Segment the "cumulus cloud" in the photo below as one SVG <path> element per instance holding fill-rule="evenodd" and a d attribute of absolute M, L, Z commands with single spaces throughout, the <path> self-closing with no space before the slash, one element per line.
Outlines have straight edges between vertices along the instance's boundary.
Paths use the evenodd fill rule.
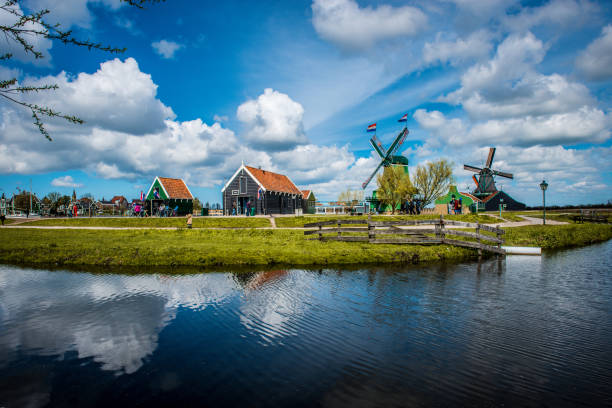
<path fill-rule="evenodd" d="M 426 64 L 441 63 L 448 63 L 455 65 L 472 60 L 478 60 L 488 56 L 492 48 L 491 38 L 491 34 L 484 30 L 480 30 L 471 34 L 466 38 L 452 38 L 445 39 L 441 32 L 437 34 L 435 42 L 426 42 L 423 49 L 423 59 Z"/>
<path fill-rule="evenodd" d="M 612 25 L 608 25 L 602 29 L 601 35 L 590 44 L 584 52 L 580 54 L 576 61 L 576 68 L 587 78 L 593 80 L 607 80 L 612 79 Z"/>
<path fill-rule="evenodd" d="M 68 176 L 59 177 L 52 180 L 51 183 L 52 186 L 61 187 L 81 188 L 84 185 L 81 183 L 76 183 L 70 175 L 66 175 Z"/>
<path fill-rule="evenodd" d="M 237 117 L 246 127 L 245 139 L 255 148 L 264 148 L 277 151 L 290 149 L 297 145 L 308 143 L 304 132 L 303 121 L 304 110 L 301 104 L 292 100 L 289 96 L 269 88 L 255 100 L 250 100 L 240 105 L 237 110 Z"/>
<path fill-rule="evenodd" d="M 174 58 L 174 54 L 180 49 L 184 47 L 183 45 L 173 41 L 161 40 L 154 42 L 151 44 L 156 53 L 161 56 L 165 59 L 170 59 Z"/>
<path fill-rule="evenodd" d="M 335 44 L 345 50 L 354 51 L 365 50 L 382 40 L 415 35 L 423 31 L 427 24 L 427 17 L 420 9 L 411 6 L 393 7 L 386 5 L 381 5 L 376 8 L 368 7 L 362 8 L 353 0 L 314 0 L 312 5 L 313 15 L 313 26 L 320 37 Z"/>
<path fill-rule="evenodd" d="M 219 115 L 215 114 L 213 117 L 213 120 L 216 122 L 227 122 L 229 119 L 229 117 L 225 115 Z"/>

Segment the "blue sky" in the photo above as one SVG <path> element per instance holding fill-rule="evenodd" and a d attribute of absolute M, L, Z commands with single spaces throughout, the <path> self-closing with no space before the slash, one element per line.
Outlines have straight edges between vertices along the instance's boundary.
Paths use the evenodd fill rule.
<path fill-rule="evenodd" d="M 46 121 L 54 142 L 47 142 L 32 125 L 29 112 L 0 100 L 0 192 L 10 194 L 31 184 L 40 197 L 52 191 L 90 193 L 99 198 L 120 194 L 133 199 L 158 176 L 185 178 L 192 192 L 204 202 L 220 202 L 220 189 L 242 162 L 286 174 L 300 187 L 312 189 L 319 199 L 334 199 L 347 188 L 357 189 L 378 164 L 369 147 L 366 126 L 378 122 L 378 137 L 388 144 L 401 128 L 396 119 L 408 112 L 410 133 L 404 152 L 413 167 L 444 156 L 454 163 L 454 173 L 460 190 L 472 189 L 471 174 L 462 170 L 463 163 L 482 165 L 489 146 L 498 147 L 493 168 L 514 173 L 515 180 L 500 179 L 497 183 L 518 200 L 534 206 L 541 202 L 538 184 L 544 177 L 550 184 L 546 202 L 557 204 L 601 203 L 611 199 L 612 49 L 612 3 L 581 0 L 526 1 L 499 0 L 359 1 L 349 0 L 196 2 L 172 0 L 140 10 L 113 0 L 63 0 L 23 0 L 19 6 L 26 10 L 51 9 L 47 20 L 74 30 L 75 36 L 127 48 L 126 53 L 115 55 L 40 41 L 35 44 L 47 57 L 36 62 L 2 38 L 3 51 L 13 49 L 14 60 L 0 64 L 0 78 L 18 77 L 20 84 L 57 83 L 60 90 L 24 97 L 29 102 L 49 105 L 60 111 L 77 115 L 87 122 L 79 127 L 57 120 Z M 0 14 L 0 23 L 11 18 Z"/>

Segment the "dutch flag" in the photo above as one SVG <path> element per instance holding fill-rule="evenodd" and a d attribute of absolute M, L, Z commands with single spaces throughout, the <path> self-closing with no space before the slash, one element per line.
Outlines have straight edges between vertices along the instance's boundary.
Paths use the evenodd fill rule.
<path fill-rule="evenodd" d="M 144 195 L 142 190 L 141 189 L 140 197 L 140 201 L 144 201 Z"/>
<path fill-rule="evenodd" d="M 407 114 L 406 114 L 402 116 L 398 121 L 399 122 L 407 122 Z"/>
<path fill-rule="evenodd" d="M 376 130 L 376 123 L 372 124 L 367 127 L 367 132 L 375 132 Z"/>
<path fill-rule="evenodd" d="M 262 193 L 262 189 L 260 188 L 259 187 L 257 194 L 257 199 L 260 200 L 261 198 Z"/>

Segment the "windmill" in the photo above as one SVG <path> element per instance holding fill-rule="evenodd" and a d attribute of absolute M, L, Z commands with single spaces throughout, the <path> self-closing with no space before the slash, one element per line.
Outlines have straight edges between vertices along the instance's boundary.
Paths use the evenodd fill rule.
<path fill-rule="evenodd" d="M 473 166 L 464 164 L 464 169 L 473 172 L 478 173 L 478 180 L 474 174 L 472 177 L 476 185 L 476 188 L 472 194 L 478 197 L 487 196 L 498 191 L 495 185 L 495 176 L 498 176 L 513 179 L 513 174 L 494 170 L 491 168 L 496 149 L 495 147 L 491 147 L 489 151 L 488 157 L 484 167 L 480 168 Z"/>
<path fill-rule="evenodd" d="M 370 140 L 370 143 L 381 159 L 380 163 L 374 171 L 362 185 L 364 190 L 381 167 L 387 167 L 394 165 L 408 166 L 408 159 L 401 155 L 395 155 L 395 154 L 404 141 L 409 132 L 406 126 L 396 137 L 388 150 L 385 149 L 380 141 L 378 141 L 375 134 Z M 369 130 L 373 125 L 375 130 L 375 124 L 368 127 Z"/>

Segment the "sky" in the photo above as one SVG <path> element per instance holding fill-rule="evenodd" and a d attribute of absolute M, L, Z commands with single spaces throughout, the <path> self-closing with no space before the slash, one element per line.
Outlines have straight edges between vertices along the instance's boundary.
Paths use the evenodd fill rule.
<path fill-rule="evenodd" d="M 461 192 L 476 188 L 463 164 L 483 166 L 490 146 L 498 148 L 492 168 L 514 174 L 514 180 L 497 178 L 497 186 L 527 205 L 541 205 L 542 194 L 538 184 L 544 179 L 549 183 L 546 200 L 551 205 L 602 203 L 612 200 L 612 2 L 580 0 L 523 1 L 505 0 L 425 0 L 403 1 L 310 0 L 206 1 L 171 0 L 139 9 L 115 0 L 21 0 L 18 6 L 24 11 L 50 10 L 45 21 L 73 30 L 74 37 L 128 49 L 118 55 L 66 45 L 46 39 L 33 39 L 34 45 L 46 58 L 36 60 L 5 38 L 0 38 L 2 53 L 11 52 L 14 58 L 0 62 L 0 81 L 15 77 L 21 85 L 57 84 L 59 89 L 20 96 L 22 100 L 82 118 L 86 122 L 80 126 L 58 119 L 44 119 L 53 141 L 47 141 L 32 123 L 30 111 L 5 100 L 0 101 L 0 192 L 9 195 L 31 187 L 41 197 L 51 192 L 89 194 L 99 199 L 120 195 L 132 200 L 148 189 L 155 176 L 183 178 L 201 202 L 221 203 L 221 189 L 242 163 L 285 174 L 300 188 L 313 190 L 318 200 L 335 200 L 342 191 L 358 189 L 380 162 L 368 144 L 367 126 L 377 122 L 377 137 L 388 145 L 404 126 L 397 120 L 407 113 L 409 136 L 399 151 L 410 160 L 410 169 L 444 157 L 453 163 L 453 174 Z M 0 9 L 0 24 L 12 23 L 11 17 Z M 373 181 L 365 191 L 368 196 L 375 187 Z"/>

